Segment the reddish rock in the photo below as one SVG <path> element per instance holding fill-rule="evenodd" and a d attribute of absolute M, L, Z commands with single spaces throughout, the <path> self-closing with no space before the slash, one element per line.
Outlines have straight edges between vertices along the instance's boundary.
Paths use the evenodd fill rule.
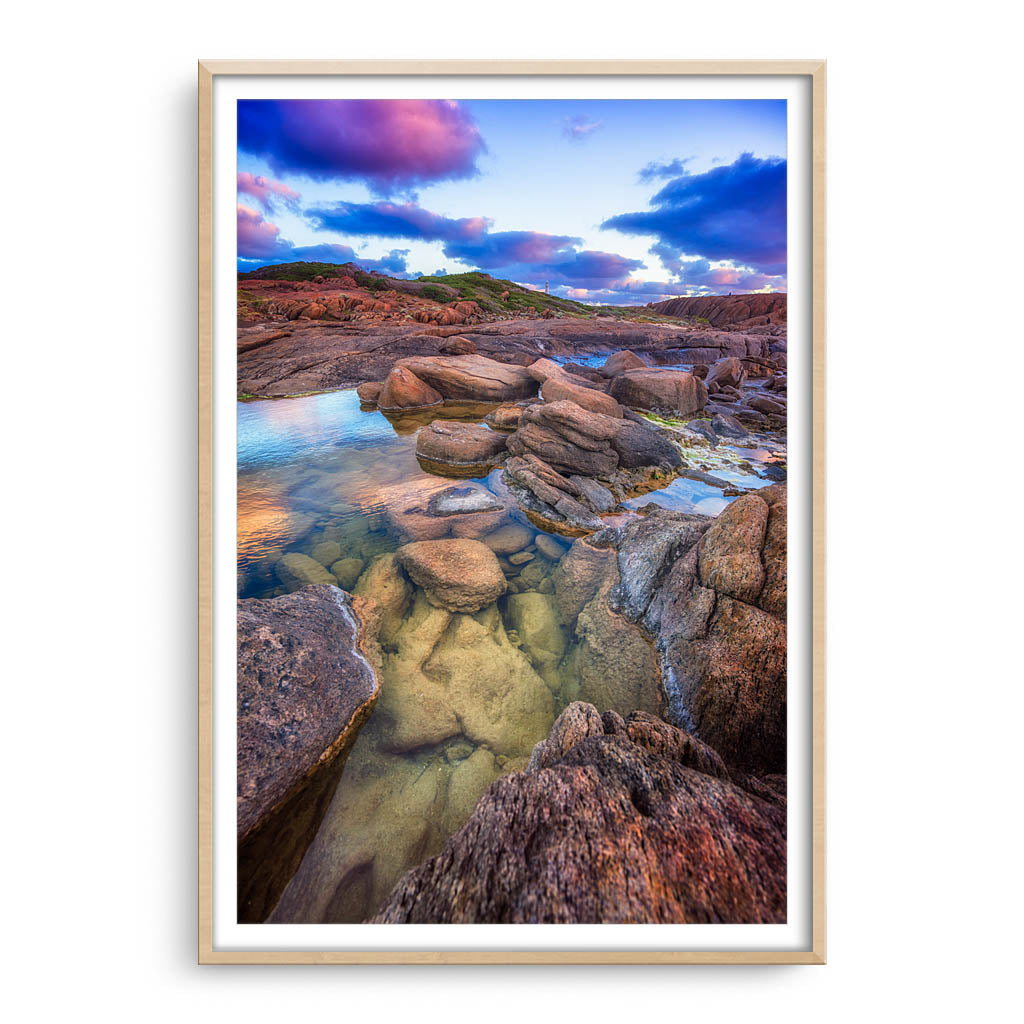
<path fill-rule="evenodd" d="M 610 417 L 622 418 L 622 409 L 618 402 L 609 395 L 597 390 L 575 384 L 568 380 L 568 374 L 549 376 L 541 386 L 541 397 L 547 402 L 570 401 L 584 409 Z"/>
<path fill-rule="evenodd" d="M 509 365 L 478 355 L 436 357 L 412 357 L 399 360 L 396 365 L 405 367 L 440 393 L 445 399 L 502 402 L 531 397 L 536 393 L 536 383 L 524 368 Z"/>
<path fill-rule="evenodd" d="M 662 411 L 678 416 L 689 416 L 703 409 L 707 398 L 707 391 L 700 379 L 684 371 L 664 369 L 636 369 L 620 372 L 613 380 L 610 394 L 623 405 L 640 409 Z"/>
<path fill-rule="evenodd" d="M 741 360 L 735 357 L 730 357 L 719 361 L 711 366 L 705 380 L 705 385 L 717 384 L 720 389 L 728 386 L 739 387 L 746 378 L 747 372 Z"/>
<path fill-rule="evenodd" d="M 630 350 L 624 350 L 615 353 L 608 357 L 603 366 L 602 371 L 606 377 L 613 377 L 627 370 L 648 368 L 648 366 L 637 354 Z"/>
<path fill-rule="evenodd" d="M 355 389 L 361 402 L 370 405 L 375 404 L 383 386 L 382 382 L 367 382 L 360 385 Z"/>
<path fill-rule="evenodd" d="M 360 648 L 362 629 L 346 594 L 333 586 L 317 585 L 269 600 L 238 601 L 237 755 L 238 919 L 244 922 L 261 922 L 276 902 L 314 836 L 337 785 L 346 758 L 380 691 L 376 677 Z"/>
<path fill-rule="evenodd" d="M 459 336 L 455 336 L 445 340 L 439 347 L 441 352 L 448 355 L 461 355 L 474 354 L 478 351 L 475 344 L 471 339 Z"/>
<path fill-rule="evenodd" d="M 506 447 L 507 435 L 488 429 L 485 425 L 445 420 L 435 420 L 418 432 L 416 447 L 417 455 L 434 462 L 455 466 L 497 465 Z"/>
<path fill-rule="evenodd" d="M 443 398 L 437 391 L 425 383 L 406 367 L 396 366 L 388 375 L 383 384 L 376 400 L 379 408 L 385 411 L 431 407 L 443 403 Z"/>
<path fill-rule="evenodd" d="M 786 921 L 786 817 L 784 797 L 757 779 L 745 789 L 732 781 L 715 752 L 695 738 L 647 714 L 600 714 L 592 705 L 572 704 L 565 710 L 532 758 L 530 770 L 499 779 L 484 793 L 468 823 L 448 840 L 442 852 L 404 876 L 372 923 L 777 923 Z"/>
<path fill-rule="evenodd" d="M 515 430 L 519 423 L 525 406 L 510 403 L 504 404 L 493 410 L 485 416 L 485 422 L 494 429 L 509 431 Z"/>
<path fill-rule="evenodd" d="M 787 311 L 787 293 L 760 293 L 737 296 L 707 296 L 670 299 L 653 305 L 655 311 L 665 316 L 702 318 L 717 327 L 741 323 L 752 318 L 766 318 L 772 323 L 785 323 Z"/>

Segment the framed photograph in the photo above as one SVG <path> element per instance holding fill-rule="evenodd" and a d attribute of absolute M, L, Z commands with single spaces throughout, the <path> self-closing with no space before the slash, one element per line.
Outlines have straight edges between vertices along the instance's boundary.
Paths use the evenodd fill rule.
<path fill-rule="evenodd" d="M 199 960 L 203 963 L 825 963 L 824 642 L 825 63 L 819 61 L 511 62 L 209 61 L 199 63 L 199 591 Z"/>

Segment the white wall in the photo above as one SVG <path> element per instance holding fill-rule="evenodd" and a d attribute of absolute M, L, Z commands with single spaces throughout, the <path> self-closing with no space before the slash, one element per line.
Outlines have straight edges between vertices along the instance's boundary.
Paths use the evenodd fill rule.
<path fill-rule="evenodd" d="M 15 5 L 5 16 L 4 106 L 4 439 L 6 492 L 5 825 L 6 996 L 24 1001 L 14 1019 L 47 1020 L 96 1010 L 109 1020 L 225 1021 L 407 1015 L 416 1020 L 647 1016 L 775 1021 L 893 1019 L 909 1014 L 991 1020 L 1008 989 L 1009 945 L 1018 933 L 1020 856 L 1007 835 L 1021 800 L 1005 786 L 1015 773 L 1021 671 L 1005 640 L 1020 630 L 1019 429 L 1005 415 L 1018 401 L 1020 215 L 1016 78 L 1009 5 L 763 3 L 596 5 L 540 3 L 342 4 L 107 3 Z M 830 963 L 826 968 L 584 969 L 199 968 L 194 966 L 194 390 L 195 58 L 200 57 L 827 57 L 830 62 L 830 635 Z"/>

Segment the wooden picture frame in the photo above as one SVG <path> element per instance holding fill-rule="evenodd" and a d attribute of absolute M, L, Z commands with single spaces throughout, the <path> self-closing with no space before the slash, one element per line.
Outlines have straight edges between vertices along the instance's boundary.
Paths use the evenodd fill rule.
<path fill-rule="evenodd" d="M 198 959 L 201 964 L 817 964 L 825 963 L 825 255 L 825 62 L 816 60 L 693 61 L 281 61 L 212 60 L 198 62 L 199 190 L 198 260 L 199 264 L 199 665 L 199 726 L 198 747 L 199 853 Z M 812 463 L 811 698 L 811 943 L 807 949 L 781 951 L 747 950 L 557 950 L 455 950 L 334 951 L 221 949 L 214 946 L 213 761 L 213 565 L 214 267 L 213 263 L 214 207 L 213 151 L 214 80 L 222 76 L 806 76 L 811 86 L 811 199 L 812 361 L 811 384 Z"/>

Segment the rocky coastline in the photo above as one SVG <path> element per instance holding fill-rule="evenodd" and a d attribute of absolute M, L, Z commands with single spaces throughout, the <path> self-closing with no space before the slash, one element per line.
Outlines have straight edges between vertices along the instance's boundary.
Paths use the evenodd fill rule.
<path fill-rule="evenodd" d="M 786 355 L 784 295 L 649 310 L 651 316 L 707 316 L 708 324 L 518 316 L 499 320 L 461 302 L 435 317 L 416 296 L 354 300 L 353 289 L 329 280 L 291 291 L 280 281 L 265 289 L 269 319 L 239 326 L 238 395 L 272 397 L 358 385 L 360 407 L 409 435 L 421 476 L 388 499 L 358 535 L 315 516 L 291 549 L 264 556 L 277 586 L 239 602 L 239 920 L 286 922 L 777 922 L 786 916 Z M 678 480 L 717 495 L 713 514 L 665 508 L 657 500 Z"/>

